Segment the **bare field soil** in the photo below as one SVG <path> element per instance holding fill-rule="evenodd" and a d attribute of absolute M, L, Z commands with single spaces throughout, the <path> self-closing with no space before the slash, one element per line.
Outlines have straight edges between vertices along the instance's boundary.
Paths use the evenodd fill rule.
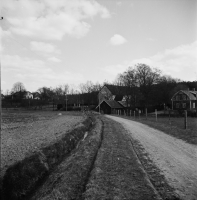
<path fill-rule="evenodd" d="M 197 146 L 192 144 L 187 143 L 182 140 L 176 138 L 166 134 L 165 133 L 140 123 L 130 120 L 112 116 L 108 116 L 109 118 L 114 120 L 122 124 L 127 131 L 128 136 L 130 136 L 139 156 L 143 163 L 145 169 L 150 176 L 150 180 L 155 172 L 153 171 L 154 167 L 153 167 L 152 163 L 157 166 L 160 170 L 170 186 L 175 189 L 176 193 L 184 200 L 193 200 L 197 198 L 197 190 L 196 192 L 197 185 Z M 161 185 L 161 182 L 155 183 L 153 178 L 153 185 L 155 184 L 156 189 L 158 184 Z"/>
<path fill-rule="evenodd" d="M 1 177 L 10 164 L 11 165 L 17 161 L 21 160 L 36 151 L 40 148 L 48 145 L 58 139 L 71 130 L 78 124 L 85 120 L 86 117 L 79 112 L 61 112 L 62 115 L 58 115 L 60 112 L 44 111 L 31 111 L 12 110 L 8 111 L 3 111 L 2 116 L 1 144 Z"/>
<path fill-rule="evenodd" d="M 146 117 L 144 115 L 140 116 L 141 117 L 137 116 L 135 118 L 132 116 L 126 116 L 122 115 L 118 117 L 120 117 L 125 118 L 139 122 L 145 124 L 149 126 L 157 129 L 166 133 L 167 134 L 183 140 L 187 142 L 188 143 L 197 145 L 197 118 L 192 117 L 188 117 L 187 122 L 188 122 L 187 127 L 187 129 L 184 128 L 184 118 L 182 117 L 167 117 L 158 115 L 157 120 L 157 122 L 155 116 L 151 115 L 151 117 L 149 114 L 147 120 Z"/>

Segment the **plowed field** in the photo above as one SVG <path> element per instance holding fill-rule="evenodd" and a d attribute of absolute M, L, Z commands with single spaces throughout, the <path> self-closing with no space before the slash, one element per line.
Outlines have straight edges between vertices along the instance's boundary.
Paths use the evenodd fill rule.
<path fill-rule="evenodd" d="M 70 112 L 65 112 L 61 113 L 49 111 L 40 111 L 36 112 L 24 111 L 15 111 L 13 112 L 4 112 L 2 115 L 1 145 L 1 175 L 2 177 L 8 166 L 19 160 L 23 159 L 33 152 L 40 148 L 48 145 L 55 140 L 59 138 L 64 134 L 73 129 L 76 125 L 85 120 L 85 116 L 80 113 Z"/>

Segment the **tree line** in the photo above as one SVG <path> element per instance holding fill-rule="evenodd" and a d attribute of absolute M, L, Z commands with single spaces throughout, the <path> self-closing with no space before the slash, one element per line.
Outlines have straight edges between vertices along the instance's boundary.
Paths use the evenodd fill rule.
<path fill-rule="evenodd" d="M 110 84 L 114 85 L 123 86 L 129 88 L 125 94 L 127 102 L 132 108 L 138 107 L 165 106 L 170 107 L 171 102 L 171 98 L 174 93 L 180 90 L 185 90 L 195 88 L 197 91 L 197 81 L 190 82 L 186 82 L 179 79 L 173 78 L 171 76 L 163 75 L 161 71 L 156 68 L 152 68 L 145 64 L 137 64 L 130 67 L 122 73 L 117 75 L 116 79 L 111 83 L 106 81 L 101 84 L 99 83 L 94 83 L 91 81 L 87 81 L 86 83 L 82 83 L 78 86 L 78 90 L 74 89 L 67 84 L 63 84 L 55 87 L 41 87 L 31 94 L 35 95 L 39 95 L 40 100 L 42 103 L 52 102 L 57 104 L 62 102 L 63 104 L 67 103 L 76 102 L 73 104 L 94 105 L 98 105 L 98 101 L 97 96 L 100 89 L 106 84 Z M 24 95 L 27 91 L 23 83 L 17 82 L 12 86 L 11 92 L 7 92 L 5 96 L 4 101 L 9 99 L 13 101 L 13 95 L 18 93 L 16 100 L 22 100 Z"/>
<path fill-rule="evenodd" d="M 155 106 L 170 107 L 172 97 L 177 91 L 182 90 L 192 90 L 194 87 L 197 91 L 197 81 L 190 82 L 186 82 L 176 78 L 172 78 L 171 76 L 166 75 L 162 75 L 162 71 L 156 68 L 152 68 L 145 64 L 137 64 L 134 66 L 129 68 L 124 72 L 118 75 L 115 81 L 116 85 L 124 86 L 129 87 L 127 95 L 131 98 L 127 98 L 129 104 L 133 107 L 139 106 L 143 108 L 151 107 Z"/>

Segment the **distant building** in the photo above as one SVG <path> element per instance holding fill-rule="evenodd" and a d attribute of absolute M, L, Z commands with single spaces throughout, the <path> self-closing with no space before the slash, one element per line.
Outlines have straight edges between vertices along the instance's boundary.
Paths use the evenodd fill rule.
<path fill-rule="evenodd" d="M 172 102 L 172 109 L 175 110 L 192 110 L 196 109 L 197 105 L 197 90 L 196 92 L 194 88 L 191 92 L 191 90 L 181 90 L 177 92 L 173 95 L 171 100 Z"/>
<path fill-rule="evenodd" d="M 130 97 L 131 99 L 130 90 L 131 88 L 125 86 L 109 85 L 107 84 L 103 86 L 99 92 L 98 97 L 98 101 L 99 103 L 97 107 L 98 109 L 100 105 L 100 110 L 105 114 L 111 114 L 116 112 L 116 110 L 122 110 L 125 108 L 130 107 Z"/>
<path fill-rule="evenodd" d="M 33 95 L 33 99 L 41 100 L 40 99 L 40 93 L 36 92 L 33 92 L 32 95 Z"/>
<path fill-rule="evenodd" d="M 31 92 L 27 91 L 24 93 L 24 94 L 23 98 L 26 99 L 33 99 L 33 94 Z"/>
<path fill-rule="evenodd" d="M 120 109 L 121 113 L 124 108 L 121 104 L 114 100 L 103 100 L 100 104 L 101 112 L 105 114 L 115 114 L 118 109 L 119 111 Z"/>

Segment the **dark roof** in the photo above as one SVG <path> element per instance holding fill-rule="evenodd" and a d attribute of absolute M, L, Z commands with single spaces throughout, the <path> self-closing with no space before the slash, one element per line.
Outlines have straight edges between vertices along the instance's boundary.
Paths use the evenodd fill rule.
<path fill-rule="evenodd" d="M 194 93 L 195 91 L 182 90 L 182 92 L 183 92 L 192 100 L 196 100 L 196 95 Z"/>
<path fill-rule="evenodd" d="M 104 102 L 105 102 L 112 108 L 123 108 L 123 106 L 122 106 L 117 102 L 113 100 L 104 100 L 101 104 Z"/>
<path fill-rule="evenodd" d="M 127 107 L 127 103 L 124 101 L 119 101 L 117 102 L 123 106 L 123 107 Z"/>
<path fill-rule="evenodd" d="M 179 91 L 178 92 L 174 94 L 172 98 L 177 95 L 180 91 L 184 93 L 188 96 L 190 100 L 197 100 L 197 91 L 181 90 Z"/>
<path fill-rule="evenodd" d="M 196 96 L 197 98 L 197 91 L 189 91 Z"/>
<path fill-rule="evenodd" d="M 108 84 L 104 85 L 110 90 L 113 95 L 123 95 L 123 96 L 129 93 L 130 88 L 126 86 L 122 86 L 112 85 L 106 85 Z"/>

